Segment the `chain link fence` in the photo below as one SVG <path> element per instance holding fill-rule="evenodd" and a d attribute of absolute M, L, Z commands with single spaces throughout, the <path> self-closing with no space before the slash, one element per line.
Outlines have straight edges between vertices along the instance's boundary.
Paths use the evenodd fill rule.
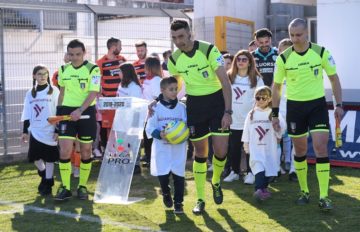
<path fill-rule="evenodd" d="M 63 64 L 63 59 L 68 42 L 73 39 L 80 39 L 86 45 L 86 59 L 95 62 L 97 58 L 107 53 L 106 42 L 111 36 L 121 39 L 123 48 L 121 54 L 130 62 L 137 59 L 134 44 L 139 40 L 145 40 L 148 45 L 148 52 L 161 54 L 172 47 L 170 39 L 170 22 L 174 17 L 181 16 L 189 19 L 187 15 L 178 10 L 148 9 L 121 8 L 106 6 L 92 6 L 75 3 L 71 0 L 43 0 L 40 5 L 33 2 L 20 5 L 4 3 L 0 0 L 0 25 L 1 59 L 0 66 L 1 70 L 0 93 L 0 129 L 1 133 L 0 140 L 0 161 L 5 157 L 10 160 L 14 158 L 15 154 L 27 154 L 27 144 L 23 144 L 20 140 L 22 129 L 21 115 L 26 91 L 32 88 L 32 70 L 35 65 L 42 64 L 48 67 L 51 75 Z M 127 15 L 120 12 L 132 12 Z"/>

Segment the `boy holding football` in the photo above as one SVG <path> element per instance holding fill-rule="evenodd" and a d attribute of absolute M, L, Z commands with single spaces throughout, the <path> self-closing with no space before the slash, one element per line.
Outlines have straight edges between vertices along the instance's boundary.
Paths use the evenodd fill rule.
<path fill-rule="evenodd" d="M 154 138 L 152 145 L 152 153 L 150 165 L 151 169 L 151 175 L 158 177 L 162 192 L 164 205 L 168 208 L 172 208 L 174 204 L 174 214 L 180 214 L 184 213 L 183 210 L 184 182 L 186 158 L 186 145 L 187 137 L 183 140 L 176 144 L 167 136 L 165 128 L 168 129 L 173 129 L 176 131 L 177 128 L 168 128 L 171 127 L 182 126 L 186 125 L 186 113 L 185 104 L 178 102 L 177 95 L 178 84 L 176 78 L 172 77 L 162 79 L 160 83 L 161 93 L 158 99 L 159 99 L 155 107 L 154 113 L 148 120 L 146 127 L 146 131 L 148 138 Z M 172 174 L 174 185 L 174 197 L 172 200 L 169 184 L 169 180 L 170 174 Z M 189 133 L 186 127 L 174 137 L 179 137 L 184 136 L 184 133 Z"/>

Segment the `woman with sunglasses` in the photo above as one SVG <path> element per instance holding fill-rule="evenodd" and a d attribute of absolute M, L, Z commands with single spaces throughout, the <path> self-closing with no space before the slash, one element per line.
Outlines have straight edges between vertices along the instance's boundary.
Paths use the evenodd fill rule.
<path fill-rule="evenodd" d="M 230 137 L 230 147 L 229 154 L 232 170 L 230 174 L 223 180 L 226 182 L 231 182 L 235 180 L 239 180 L 240 174 L 240 166 L 242 150 L 243 145 L 241 141 L 245 119 L 248 113 L 254 107 L 254 93 L 256 88 L 264 85 L 264 83 L 258 71 L 257 71 L 255 62 L 253 57 L 248 50 L 240 50 L 234 57 L 230 70 L 227 72 L 232 86 L 232 107 L 233 111 L 232 120 L 233 122 L 230 127 L 231 132 Z M 249 184 L 253 184 L 255 180 L 254 176 L 251 172 L 249 165 L 249 155 L 246 153 L 247 170 L 247 174 L 244 179 L 244 183 Z"/>
<path fill-rule="evenodd" d="M 272 118 L 271 114 L 272 110 L 272 96 L 271 89 L 266 86 L 256 88 L 255 97 L 256 103 L 252 110 L 248 114 L 245 121 L 244 129 L 242 139 L 246 153 L 250 153 L 250 165 L 252 172 L 255 176 L 255 189 L 254 196 L 256 200 L 262 201 L 268 199 L 271 195 L 268 189 L 269 178 L 277 175 L 280 163 L 278 156 L 278 144 L 286 128 L 285 120 L 279 114 L 279 124 L 280 130 L 276 132 L 272 126 Z"/>

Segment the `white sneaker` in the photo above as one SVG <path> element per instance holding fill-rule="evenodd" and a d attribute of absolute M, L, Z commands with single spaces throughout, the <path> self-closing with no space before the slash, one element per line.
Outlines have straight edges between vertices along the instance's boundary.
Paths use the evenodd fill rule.
<path fill-rule="evenodd" d="M 97 158 L 101 158 L 102 156 L 102 155 L 99 149 L 94 149 L 93 152 L 94 157 Z"/>
<path fill-rule="evenodd" d="M 79 167 L 73 167 L 72 171 L 73 173 L 74 178 L 79 178 Z"/>
<path fill-rule="evenodd" d="M 212 172 L 213 170 L 213 165 L 210 165 L 207 170 L 207 171 Z"/>
<path fill-rule="evenodd" d="M 248 184 L 250 185 L 254 184 L 255 180 L 255 176 L 250 172 L 244 177 L 244 184 Z"/>
<path fill-rule="evenodd" d="M 280 165 L 280 171 L 282 175 L 286 174 L 286 172 Z"/>
<path fill-rule="evenodd" d="M 223 181 L 226 182 L 231 182 L 237 180 L 239 180 L 239 174 L 237 174 L 233 171 L 231 171 L 231 172 L 226 178 L 225 177 Z"/>

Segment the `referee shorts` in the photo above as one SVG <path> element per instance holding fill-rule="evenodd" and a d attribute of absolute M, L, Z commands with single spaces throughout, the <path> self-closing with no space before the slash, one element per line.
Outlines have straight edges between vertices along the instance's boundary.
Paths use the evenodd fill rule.
<path fill-rule="evenodd" d="M 192 96 L 188 95 L 186 103 L 187 109 L 187 121 L 190 132 L 190 141 L 198 141 L 208 137 L 212 135 L 219 136 L 229 136 L 229 129 L 223 130 L 222 129 L 221 121 L 225 110 L 225 106 L 223 94 L 221 88 L 220 90 L 212 94 L 201 96 Z"/>
<path fill-rule="evenodd" d="M 328 132 L 330 127 L 329 124 L 329 119 L 327 106 L 326 101 L 324 97 L 318 99 L 307 101 L 297 101 L 287 100 L 287 112 L 286 119 L 287 123 L 288 133 L 290 137 L 302 137 L 308 135 L 308 131 L 313 132 L 321 131 Z"/>
<path fill-rule="evenodd" d="M 81 115 L 88 115 L 91 117 L 88 119 L 81 119 L 77 121 L 61 121 L 59 124 L 59 139 L 70 139 L 77 140 L 82 143 L 91 143 L 96 137 L 97 128 L 96 119 L 96 113 L 95 106 L 89 106 Z M 62 106 L 59 115 L 68 115 L 79 107 L 72 107 Z"/>

